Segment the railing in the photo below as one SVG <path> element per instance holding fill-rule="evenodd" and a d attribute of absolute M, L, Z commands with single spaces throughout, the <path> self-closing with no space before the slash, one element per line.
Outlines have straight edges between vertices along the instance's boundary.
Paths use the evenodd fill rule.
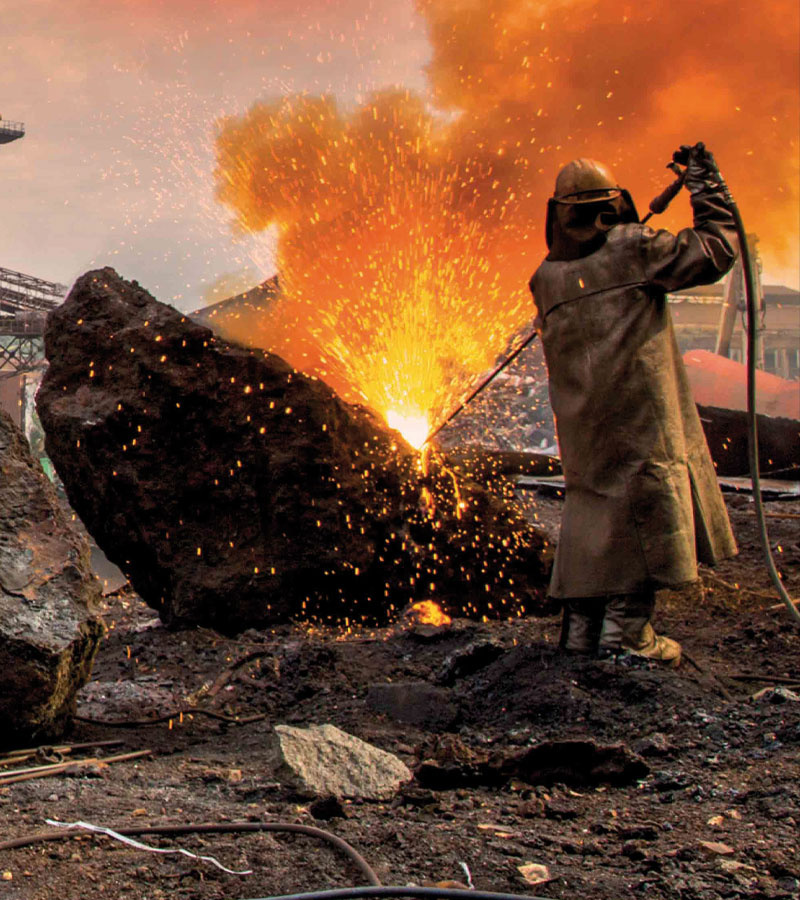
<path fill-rule="evenodd" d="M 20 309 L 33 309 L 49 311 L 59 305 L 67 292 L 67 286 L 51 282 L 11 270 L 0 268 L 0 306 L 13 311 Z"/>
<path fill-rule="evenodd" d="M 42 316 L 35 319 L 21 319 L 14 316 L 0 316 L 0 337 L 7 336 L 30 337 L 40 337 L 44 334 L 45 326 L 45 317 Z"/>

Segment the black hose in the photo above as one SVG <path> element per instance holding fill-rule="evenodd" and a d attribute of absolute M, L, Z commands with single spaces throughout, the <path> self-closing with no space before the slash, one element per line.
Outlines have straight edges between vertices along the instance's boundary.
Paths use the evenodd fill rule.
<path fill-rule="evenodd" d="M 237 823 L 212 823 L 177 825 L 155 825 L 113 829 L 118 833 L 125 836 L 159 835 L 178 835 L 200 833 L 228 833 L 273 831 L 297 833 L 325 840 L 341 851 L 355 864 L 369 884 L 373 886 L 380 886 L 380 881 L 372 868 L 366 860 L 355 848 L 338 836 L 328 831 L 314 827 L 294 823 L 276 822 L 241 822 Z M 58 830 L 25 836 L 0 842 L 0 851 L 29 845 L 37 843 L 55 841 L 85 836 L 87 832 Z"/>
<path fill-rule="evenodd" d="M 776 567 L 770 546 L 761 494 L 758 449 L 758 434 L 756 400 L 756 344 L 758 327 L 756 313 L 756 295 L 753 265 L 743 221 L 738 207 L 726 185 L 725 194 L 733 216 L 739 242 L 744 271 L 747 317 L 747 401 L 748 427 L 748 448 L 753 496 L 760 539 L 769 575 L 782 600 L 796 623 L 800 624 L 800 613 L 785 588 Z"/>
<path fill-rule="evenodd" d="M 553 900 L 539 896 L 502 893 L 473 890 L 464 890 L 429 887 L 380 886 L 376 887 L 345 888 L 286 895 L 277 895 L 259 898 L 252 898 L 252 900 L 351 900 L 351 898 L 374 897 L 439 898 L 439 900 Z"/>

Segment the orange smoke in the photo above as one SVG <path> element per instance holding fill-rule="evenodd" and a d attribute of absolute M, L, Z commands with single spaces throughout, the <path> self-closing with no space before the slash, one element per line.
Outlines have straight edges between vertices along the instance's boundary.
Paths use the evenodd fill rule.
<path fill-rule="evenodd" d="M 218 197 L 236 211 L 240 228 L 254 232 L 271 226 L 279 228 L 278 267 L 283 295 L 265 314 L 227 324 L 230 337 L 273 350 L 296 367 L 321 377 L 347 399 L 366 403 L 398 427 L 409 422 L 419 444 L 437 417 L 449 409 L 472 375 L 488 367 L 516 328 L 530 316 L 530 299 L 503 235 L 504 205 L 482 194 L 483 187 L 495 180 L 492 161 L 454 163 L 448 127 L 435 120 L 419 97 L 396 91 L 379 93 L 348 117 L 342 114 L 332 98 L 295 97 L 253 107 L 244 118 L 223 122 L 218 139 Z"/>
<path fill-rule="evenodd" d="M 430 111 L 423 99 L 399 90 L 379 93 L 353 112 L 343 113 L 332 98 L 299 96 L 254 106 L 247 115 L 220 123 L 217 178 L 219 199 L 233 210 L 242 231 L 277 230 L 282 298 L 261 314 L 228 326 L 229 337 L 275 351 L 296 367 L 323 378 L 347 399 L 365 402 L 393 423 L 412 422 L 418 434 L 442 418 L 476 374 L 488 368 L 532 313 L 526 282 L 545 250 L 542 223 L 557 168 L 578 155 L 604 159 L 638 201 L 640 211 L 673 177 L 663 168 L 677 145 L 703 140 L 713 151 L 768 264 L 797 265 L 798 153 L 798 10 L 793 2 L 732 3 L 728 0 L 619 3 L 606 0 L 416 0 L 429 26 L 434 51 L 428 71 L 439 113 Z M 685 198 L 656 224 L 675 229 L 691 222 Z"/>
<path fill-rule="evenodd" d="M 438 103 L 444 108 L 460 110 L 457 144 L 474 157 L 475 148 L 500 150 L 518 162 L 518 176 L 505 189 L 524 194 L 531 190 L 540 211 L 558 168 L 575 157 L 587 156 L 608 162 L 623 185 L 631 189 L 643 215 L 650 199 L 670 181 L 663 168 L 678 145 L 703 140 L 713 151 L 739 205 L 748 230 L 759 235 L 766 264 L 798 269 L 800 86 L 800 9 L 794 0 L 748 2 L 676 0 L 672 2 L 603 0 L 455 0 L 416 0 L 429 25 L 434 52 L 428 71 Z M 658 227 L 681 228 L 691 221 L 686 199 L 653 223 Z"/>

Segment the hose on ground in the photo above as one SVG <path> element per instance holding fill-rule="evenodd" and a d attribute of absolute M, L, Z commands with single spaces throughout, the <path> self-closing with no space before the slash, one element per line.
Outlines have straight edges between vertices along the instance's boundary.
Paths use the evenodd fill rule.
<path fill-rule="evenodd" d="M 131 837 L 147 835 L 179 835 L 205 833 L 280 832 L 298 833 L 327 841 L 347 856 L 370 884 L 365 887 L 352 887 L 287 895 L 277 895 L 256 900 L 352 900 L 363 898 L 422 898 L 426 900 L 506 900 L 549 900 L 540 896 L 429 887 L 383 886 L 369 863 L 354 847 L 333 833 L 313 826 L 282 822 L 241 822 L 237 823 L 210 823 L 175 825 L 154 825 L 115 829 L 119 834 Z M 46 842 L 65 840 L 80 836 L 85 837 L 87 832 L 79 833 L 61 830 L 54 830 L 7 840 L 0 843 L 0 851 Z"/>
<path fill-rule="evenodd" d="M 541 896 L 501 893 L 476 890 L 464 890 L 444 888 L 425 887 L 379 886 L 371 887 L 348 888 L 255 898 L 250 900 L 357 900 L 357 898 L 437 898 L 437 900 L 553 900 Z"/>

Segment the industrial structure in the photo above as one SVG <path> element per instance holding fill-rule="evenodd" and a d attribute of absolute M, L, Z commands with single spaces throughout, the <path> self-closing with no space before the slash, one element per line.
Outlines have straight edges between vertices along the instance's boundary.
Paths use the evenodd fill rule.
<path fill-rule="evenodd" d="M 18 425 L 23 426 L 25 417 L 27 376 L 42 369 L 45 365 L 43 338 L 47 313 L 62 302 L 67 290 L 66 286 L 0 267 L 0 406 L 9 413 Z"/>
<path fill-rule="evenodd" d="M 682 353 L 697 349 L 707 350 L 743 363 L 745 358 L 746 331 L 742 313 L 743 294 L 736 282 L 741 276 L 738 264 L 725 281 L 675 293 L 670 296 L 670 305 L 678 343 Z M 800 380 L 800 292 L 786 286 L 766 284 L 761 286 L 762 305 L 758 348 L 758 365 L 760 369 L 788 380 Z"/>
<path fill-rule="evenodd" d="M 0 144 L 9 143 L 24 136 L 25 130 L 23 123 L 16 122 L 4 121 L 0 116 Z"/>

